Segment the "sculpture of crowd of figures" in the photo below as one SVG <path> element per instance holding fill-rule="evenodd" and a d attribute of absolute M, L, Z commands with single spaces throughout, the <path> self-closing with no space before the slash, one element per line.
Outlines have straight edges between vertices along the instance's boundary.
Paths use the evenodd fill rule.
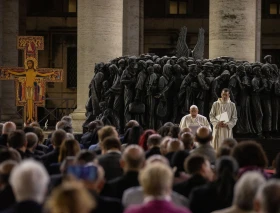
<path fill-rule="evenodd" d="M 194 104 L 198 106 L 200 115 L 208 116 L 213 102 L 218 99 L 223 88 L 229 88 L 231 93 L 231 101 L 236 103 L 238 114 L 238 121 L 236 126 L 235 133 L 244 134 L 251 134 L 261 137 L 270 137 L 270 133 L 280 131 L 280 107 L 280 91 L 279 72 L 277 66 L 271 63 L 271 56 L 264 57 L 264 63 L 257 62 L 251 63 L 244 61 L 238 61 L 230 57 L 221 57 L 210 60 L 208 59 L 195 59 L 192 57 L 178 57 L 174 56 L 170 57 L 164 56 L 163 58 L 153 54 L 144 54 L 138 57 L 132 56 L 126 56 L 114 59 L 108 63 L 98 63 L 95 67 L 95 74 L 89 86 L 89 99 L 86 105 L 87 113 L 87 120 L 84 125 L 95 119 L 101 119 L 105 124 L 114 125 L 119 131 L 123 130 L 124 123 L 132 119 L 137 120 L 145 128 L 151 128 L 156 129 L 166 122 L 179 123 L 181 117 L 187 114 L 190 106 Z"/>

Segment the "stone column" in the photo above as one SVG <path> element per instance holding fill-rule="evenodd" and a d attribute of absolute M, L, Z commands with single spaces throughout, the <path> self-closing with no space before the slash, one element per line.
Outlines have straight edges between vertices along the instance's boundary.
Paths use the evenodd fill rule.
<path fill-rule="evenodd" d="M 260 45 L 258 46 L 260 39 L 260 26 L 261 22 L 260 17 L 260 0 L 211 0 L 210 3 L 209 34 L 209 58 L 214 58 L 220 56 L 230 56 L 236 59 L 241 60 L 246 60 L 250 62 L 256 61 L 257 57 L 259 51 L 260 53 Z"/>
<path fill-rule="evenodd" d="M 141 54 L 143 50 L 144 26 L 144 0 L 123 0 L 124 5 L 123 8 L 123 55 L 136 55 L 136 56 Z"/>
<path fill-rule="evenodd" d="M 102 62 L 107 62 L 114 58 L 122 55 L 123 41 L 123 0 L 78 0 L 78 70 L 77 74 L 78 79 L 77 86 L 77 108 L 72 114 L 74 131 L 81 132 L 82 128 L 82 124 L 85 120 L 85 105 L 88 98 L 89 84 L 94 75 L 94 71 L 95 63 Z"/>
<path fill-rule="evenodd" d="M 19 4 L 18 0 L 1 0 L 0 3 L 0 66 L 10 67 L 9 66 L 15 67 L 18 66 L 18 59 L 17 40 L 18 32 L 19 10 Z M 14 81 L 0 81 L 1 106 L 2 114 L 1 118 L 1 122 L 6 121 L 11 119 L 11 120 L 15 121 L 16 110 L 15 101 L 15 92 Z"/>

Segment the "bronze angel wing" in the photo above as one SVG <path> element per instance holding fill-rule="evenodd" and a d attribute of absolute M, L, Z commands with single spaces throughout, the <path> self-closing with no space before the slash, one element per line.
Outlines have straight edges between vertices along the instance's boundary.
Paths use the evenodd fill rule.
<path fill-rule="evenodd" d="M 187 27 L 185 26 L 181 28 L 181 29 L 177 43 L 176 52 L 177 54 L 176 55 L 178 58 L 184 56 L 184 57 L 188 57 L 189 55 L 189 49 L 186 43 L 187 29 Z"/>
<path fill-rule="evenodd" d="M 192 55 L 194 59 L 203 59 L 204 55 L 204 29 L 202 28 L 199 29 L 198 39 L 197 43 L 192 52 Z"/>

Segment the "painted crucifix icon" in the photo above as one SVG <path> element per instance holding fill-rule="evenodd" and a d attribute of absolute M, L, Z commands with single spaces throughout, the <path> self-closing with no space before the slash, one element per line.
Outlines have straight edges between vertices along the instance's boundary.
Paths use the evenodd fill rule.
<path fill-rule="evenodd" d="M 43 37 L 39 36 L 19 36 L 17 41 L 18 49 L 24 49 L 24 67 L 0 67 L 0 80 L 15 80 L 16 84 L 16 106 L 24 106 L 24 122 L 28 124 L 34 121 L 37 121 L 37 106 L 45 106 L 45 92 L 46 88 L 45 83 L 48 82 L 62 82 L 63 78 L 63 69 L 45 68 L 38 68 L 38 50 L 44 50 L 44 41 Z"/>

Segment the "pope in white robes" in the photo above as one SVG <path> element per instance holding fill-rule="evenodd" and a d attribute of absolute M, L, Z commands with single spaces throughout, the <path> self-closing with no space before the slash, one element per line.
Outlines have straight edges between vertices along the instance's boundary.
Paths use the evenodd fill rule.
<path fill-rule="evenodd" d="M 237 119 L 237 112 L 236 107 L 234 103 L 230 101 L 230 97 L 229 90 L 227 89 L 223 89 L 221 96 L 217 101 L 213 103 L 212 108 L 209 115 L 211 124 L 213 125 L 213 139 L 212 143 L 213 147 L 217 150 L 221 145 L 224 139 L 233 137 L 232 130 L 235 125 L 236 125 Z"/>
<path fill-rule="evenodd" d="M 180 124 L 180 128 L 182 129 L 187 127 L 191 129 L 193 134 L 195 134 L 197 129 L 202 126 L 206 126 L 207 127 L 211 130 L 211 127 L 206 117 L 198 114 L 199 111 L 197 106 L 193 105 L 190 108 L 190 114 L 187 115 L 182 118 Z"/>

